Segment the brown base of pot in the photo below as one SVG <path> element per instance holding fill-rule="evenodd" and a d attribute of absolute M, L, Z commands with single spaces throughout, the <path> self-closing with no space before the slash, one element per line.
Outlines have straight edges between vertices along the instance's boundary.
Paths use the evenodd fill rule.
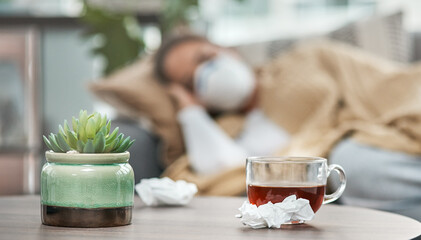
<path fill-rule="evenodd" d="M 73 227 L 91 228 L 96 227 L 110 227 L 127 225 L 131 223 L 132 213 L 132 206 L 125 207 L 109 208 L 93 208 L 95 209 L 85 208 L 65 207 L 45 205 L 41 204 L 41 218 L 43 224 L 52 226 Z"/>

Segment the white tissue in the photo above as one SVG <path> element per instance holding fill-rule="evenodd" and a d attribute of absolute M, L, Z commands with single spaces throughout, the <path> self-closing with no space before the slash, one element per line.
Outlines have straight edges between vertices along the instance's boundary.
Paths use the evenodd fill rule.
<path fill-rule="evenodd" d="M 291 195 L 283 200 L 282 202 L 273 204 L 271 201 L 258 207 L 246 201 L 243 204 L 239 209 L 241 213 L 235 216 L 241 218 L 241 222 L 245 225 L 249 226 L 256 229 L 268 227 L 269 228 L 280 228 L 282 224 L 284 224 L 293 221 L 309 221 L 314 217 L 314 213 L 310 205 L 308 200 L 302 198 L 296 199 L 296 195 Z"/>
<path fill-rule="evenodd" d="M 185 205 L 189 203 L 197 192 L 197 186 L 192 183 L 188 183 L 182 180 L 179 180 L 175 182 L 169 178 L 165 177 L 160 179 L 159 178 L 143 179 L 135 187 L 136 191 L 144 203 L 148 206 L 171 205 Z"/>

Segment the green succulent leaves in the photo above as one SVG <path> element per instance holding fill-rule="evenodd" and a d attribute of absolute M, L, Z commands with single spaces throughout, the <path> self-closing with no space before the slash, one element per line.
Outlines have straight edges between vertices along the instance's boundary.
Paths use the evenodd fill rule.
<path fill-rule="evenodd" d="M 102 116 L 101 114 L 96 112 L 89 115 L 86 110 L 81 110 L 77 120 L 74 116 L 72 119 L 72 130 L 65 119 L 63 126 L 59 125 L 59 132 L 56 134 L 50 133 L 49 137 L 43 136 L 43 140 L 49 149 L 55 152 L 66 152 L 74 150 L 80 153 L 118 153 L 125 152 L 133 144 L 135 140 L 130 140 L 130 136 L 125 138 L 123 133 L 118 134 L 119 128 L 115 128 L 110 134 L 111 126 L 111 120 L 107 119 L 106 115 Z"/>

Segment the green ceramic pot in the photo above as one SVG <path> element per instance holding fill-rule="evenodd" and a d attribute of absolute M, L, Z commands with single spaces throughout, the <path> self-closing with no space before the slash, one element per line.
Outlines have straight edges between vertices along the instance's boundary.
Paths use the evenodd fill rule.
<path fill-rule="evenodd" d="M 134 175 L 133 170 L 128 162 L 130 157 L 129 152 L 110 154 L 81 154 L 55 153 L 47 150 L 46 155 L 47 162 L 43 167 L 41 174 L 41 216 L 43 224 L 56 226 L 79 227 L 102 227 L 126 225 L 131 223 L 133 202 L 134 200 Z"/>

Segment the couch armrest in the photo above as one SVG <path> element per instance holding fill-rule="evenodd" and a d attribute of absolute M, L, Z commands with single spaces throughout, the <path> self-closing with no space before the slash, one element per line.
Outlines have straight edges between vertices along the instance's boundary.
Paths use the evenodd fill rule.
<path fill-rule="evenodd" d="M 412 60 L 413 62 L 421 60 L 421 32 L 415 32 L 411 34 L 412 36 Z"/>
<path fill-rule="evenodd" d="M 126 136 L 130 136 L 131 138 L 136 140 L 129 150 L 130 154 L 130 163 L 133 168 L 135 175 L 135 183 L 138 183 L 142 178 L 146 178 L 159 177 L 163 171 L 164 168 L 162 164 L 161 157 L 161 141 L 159 137 L 153 133 L 140 126 L 137 122 L 129 119 L 123 118 L 118 118 L 112 121 L 112 128 L 119 126 L 119 132 L 123 133 Z"/>

